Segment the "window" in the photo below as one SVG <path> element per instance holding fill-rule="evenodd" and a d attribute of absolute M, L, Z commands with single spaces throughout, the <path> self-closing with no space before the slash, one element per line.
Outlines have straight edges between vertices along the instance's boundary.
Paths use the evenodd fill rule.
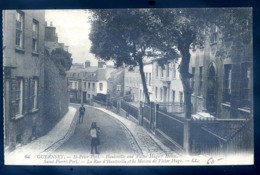
<path fill-rule="evenodd" d="M 195 76 L 195 67 L 192 67 L 192 73 L 193 77 L 191 79 L 191 89 L 194 94 L 194 86 L 195 82 L 194 84 Z"/>
<path fill-rule="evenodd" d="M 218 29 L 216 25 L 215 27 L 214 25 L 213 30 L 211 37 L 211 43 L 213 44 L 217 42 L 218 36 Z"/>
<path fill-rule="evenodd" d="M 22 115 L 23 109 L 23 85 L 24 87 L 23 83 L 23 79 L 21 78 L 20 78 L 16 80 L 16 93 L 15 108 L 15 114 L 18 115 Z"/>
<path fill-rule="evenodd" d="M 95 83 L 92 83 L 92 90 L 95 91 Z"/>
<path fill-rule="evenodd" d="M 121 89 L 121 85 L 117 85 L 116 90 L 117 91 L 119 91 L 120 93 Z"/>
<path fill-rule="evenodd" d="M 102 91 L 103 91 L 103 83 L 99 83 L 99 90 Z"/>
<path fill-rule="evenodd" d="M 163 67 L 161 65 L 161 78 L 163 78 Z"/>
<path fill-rule="evenodd" d="M 91 86 L 90 82 L 88 82 L 88 88 L 90 91 Z"/>
<path fill-rule="evenodd" d="M 249 63 L 242 63 L 241 66 L 241 107 L 245 107 L 250 108 L 251 104 L 251 80 L 251 67 Z"/>
<path fill-rule="evenodd" d="M 201 65 L 199 68 L 199 83 L 198 92 L 198 96 L 202 96 L 203 82 L 203 68 Z"/>
<path fill-rule="evenodd" d="M 156 76 L 157 78 L 159 73 L 158 72 L 159 67 L 157 63 L 156 65 Z"/>
<path fill-rule="evenodd" d="M 34 78 L 32 82 L 33 83 L 32 87 L 33 87 L 32 93 L 34 94 L 32 94 L 33 100 L 32 109 L 37 109 L 38 107 L 38 79 L 36 78 Z"/>
<path fill-rule="evenodd" d="M 149 73 L 149 86 L 151 86 L 151 73 Z"/>
<path fill-rule="evenodd" d="M 183 92 L 179 92 L 180 102 L 180 104 L 183 104 Z"/>
<path fill-rule="evenodd" d="M 145 75 L 146 85 L 148 82 L 148 73 L 145 73 Z"/>
<path fill-rule="evenodd" d="M 86 82 L 84 82 L 84 87 L 86 90 Z"/>
<path fill-rule="evenodd" d="M 232 68 L 231 64 L 228 64 L 224 65 L 224 86 L 223 101 L 224 102 L 230 103 L 231 97 L 231 78 Z"/>
<path fill-rule="evenodd" d="M 39 38 L 38 40 L 39 35 L 38 37 L 39 31 L 39 25 L 38 21 L 34 20 L 33 21 L 33 31 L 32 44 L 32 48 L 34 52 L 38 52 L 38 46 Z"/>
<path fill-rule="evenodd" d="M 172 102 L 175 103 L 175 92 L 176 91 L 172 90 Z"/>
<path fill-rule="evenodd" d="M 158 89 L 159 88 L 155 87 L 155 97 L 157 100 L 158 96 Z"/>
<path fill-rule="evenodd" d="M 164 99 L 163 98 L 163 90 L 164 89 L 160 88 L 160 100 Z"/>
<path fill-rule="evenodd" d="M 74 82 L 74 86 L 76 90 L 77 88 L 77 82 Z"/>
<path fill-rule="evenodd" d="M 72 88 L 72 82 L 69 82 L 69 87 Z"/>
<path fill-rule="evenodd" d="M 169 75 L 169 64 L 167 64 L 166 67 L 166 76 L 168 79 Z"/>
<path fill-rule="evenodd" d="M 176 64 L 173 64 L 173 67 L 172 76 L 174 80 L 176 77 Z"/>
<path fill-rule="evenodd" d="M 16 46 L 20 48 L 23 48 L 23 34 L 24 30 L 23 32 L 24 28 L 24 13 L 20 11 L 17 11 L 16 14 Z"/>

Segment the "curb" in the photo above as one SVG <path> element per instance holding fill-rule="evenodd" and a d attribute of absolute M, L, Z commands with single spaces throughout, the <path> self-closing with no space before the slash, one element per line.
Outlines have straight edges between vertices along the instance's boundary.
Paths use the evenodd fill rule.
<path fill-rule="evenodd" d="M 54 143 L 50 146 L 45 149 L 45 150 L 38 154 L 49 154 L 53 152 L 57 149 L 69 139 L 73 134 L 75 130 L 77 122 L 77 116 L 76 118 L 77 111 L 76 111 L 73 117 L 73 119 L 67 132 L 64 137 L 60 139 Z"/>

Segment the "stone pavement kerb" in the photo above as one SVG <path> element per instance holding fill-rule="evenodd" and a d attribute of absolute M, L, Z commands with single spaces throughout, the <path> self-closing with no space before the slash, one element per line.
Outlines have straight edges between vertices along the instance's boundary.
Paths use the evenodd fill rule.
<path fill-rule="evenodd" d="M 5 163 L 8 164 L 13 164 L 15 160 L 19 161 L 19 156 L 22 160 L 25 157 L 21 157 L 28 153 L 33 154 L 39 154 L 53 151 L 66 141 L 68 140 L 68 139 L 73 133 L 75 129 L 76 125 L 77 118 L 75 114 L 76 114 L 76 108 L 69 106 L 68 112 L 64 115 L 64 116 L 54 127 L 54 128 L 45 135 L 36 139 L 29 143 L 20 147 L 9 153 L 5 153 Z"/>

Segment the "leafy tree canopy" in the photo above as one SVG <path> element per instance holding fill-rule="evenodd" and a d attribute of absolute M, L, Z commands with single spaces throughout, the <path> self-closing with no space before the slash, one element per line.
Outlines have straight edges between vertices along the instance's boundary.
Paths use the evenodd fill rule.
<path fill-rule="evenodd" d="M 51 59 L 59 69 L 61 74 L 64 74 L 65 76 L 65 71 L 69 70 L 72 64 L 72 61 L 71 54 L 66 51 L 65 50 L 61 48 L 56 48 L 58 49 L 53 50 L 51 53 L 50 57 Z"/>

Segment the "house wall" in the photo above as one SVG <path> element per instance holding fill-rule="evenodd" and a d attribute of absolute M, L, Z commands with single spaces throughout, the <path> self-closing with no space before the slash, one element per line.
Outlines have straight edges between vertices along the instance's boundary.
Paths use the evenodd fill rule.
<path fill-rule="evenodd" d="M 134 101 L 140 101 L 140 87 L 141 79 L 139 69 L 135 68 L 133 69 L 135 70 L 130 71 L 127 69 L 125 69 L 124 82 L 124 96 L 127 93 L 131 92 L 133 102 Z"/>
<path fill-rule="evenodd" d="M 44 48 L 45 12 L 42 10 L 36 10 L 38 11 L 30 10 L 22 11 L 24 14 L 23 39 L 23 47 L 19 49 L 16 45 L 16 10 L 5 10 L 3 13 L 3 53 L 4 79 L 5 113 L 5 148 L 13 149 L 21 144 L 25 144 L 41 133 L 40 127 L 42 122 L 43 96 L 44 79 L 43 68 L 44 60 L 43 56 Z M 23 95 L 22 99 L 23 103 L 23 110 L 22 115 L 16 115 L 14 109 L 15 109 L 16 89 L 17 77 L 23 78 Z M 37 108 L 31 108 L 30 101 L 30 95 L 33 88 L 29 86 L 33 78 L 38 78 L 38 101 Z M 32 47 L 33 25 L 33 20 L 37 20 L 39 22 L 38 43 L 38 52 L 33 51 Z"/>
<path fill-rule="evenodd" d="M 166 72 L 167 67 L 165 65 L 165 68 L 160 67 L 156 61 L 154 61 L 153 64 L 153 76 L 152 80 L 153 92 L 153 100 L 156 102 L 171 103 L 176 102 L 180 102 L 180 93 L 183 93 L 182 83 L 181 83 L 179 71 L 178 72 L 179 61 L 176 63 L 172 63 L 174 62 L 169 63 L 169 76 L 167 76 Z M 163 77 L 161 73 L 161 72 L 162 70 L 163 69 Z M 156 87 L 157 89 L 157 97 L 156 94 Z M 164 92 L 165 94 L 166 92 L 166 100 L 165 97 Z M 158 70 L 158 75 L 157 72 L 157 68 Z M 162 90 L 162 95 L 161 92 L 161 88 Z"/>
<path fill-rule="evenodd" d="M 59 69 L 51 59 L 47 56 L 45 56 L 45 61 L 44 68 L 45 78 L 44 99 L 44 117 L 43 128 L 44 132 L 48 132 L 67 112 L 68 111 L 69 99 L 68 85 L 68 81 L 65 75 L 61 75 Z"/>
<path fill-rule="evenodd" d="M 253 99 L 252 93 L 249 95 L 251 100 L 251 107 L 249 108 L 243 106 L 242 101 L 241 91 L 243 87 L 243 83 L 242 76 L 243 78 L 242 65 L 247 62 L 251 67 L 250 75 L 251 91 L 253 86 L 252 81 L 253 77 L 252 72 L 252 40 L 246 43 L 241 42 L 239 43 L 233 39 L 227 39 L 223 36 L 221 31 L 218 30 L 218 38 L 215 43 L 211 43 L 210 38 L 211 34 L 210 31 L 206 33 L 206 37 L 204 47 L 195 49 L 190 51 L 191 55 L 190 72 L 192 72 L 192 67 L 196 68 L 195 69 L 195 81 L 194 90 L 192 96 L 193 109 L 193 113 L 204 111 L 209 111 L 207 105 L 210 101 L 208 94 L 210 84 L 209 83 L 209 69 L 212 65 L 216 72 L 216 83 L 214 84 L 215 90 L 216 112 L 215 116 L 219 118 L 249 118 L 252 114 Z M 224 93 L 225 65 L 230 64 L 232 65 L 231 78 L 231 98 L 229 103 L 224 101 Z M 199 68 L 201 65 L 203 68 L 203 81 L 202 92 L 199 96 Z M 234 48 L 235 46 L 240 48 Z"/>

